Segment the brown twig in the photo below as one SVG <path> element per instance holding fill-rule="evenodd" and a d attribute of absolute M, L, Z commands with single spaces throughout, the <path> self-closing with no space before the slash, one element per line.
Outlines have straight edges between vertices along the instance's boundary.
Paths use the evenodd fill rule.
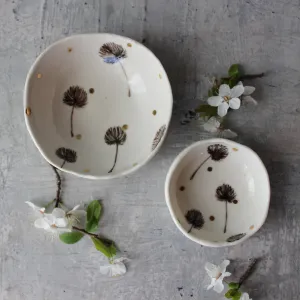
<path fill-rule="evenodd" d="M 77 231 L 81 232 L 92 237 L 100 239 L 98 238 L 100 237 L 96 234 L 91 233 L 85 230 L 86 229 L 79 228 L 75 226 L 74 226 L 71 228 Z"/>
<path fill-rule="evenodd" d="M 61 196 L 61 178 L 59 173 L 58 172 L 57 168 L 52 165 L 51 166 L 52 168 L 55 173 L 56 177 L 57 188 L 55 202 L 55 207 L 58 207 L 59 203 L 61 203 L 60 194 Z"/>
<path fill-rule="evenodd" d="M 254 258 L 252 259 L 251 260 L 250 265 L 248 267 L 245 272 L 241 277 L 239 281 L 239 289 L 240 287 L 244 282 L 252 273 L 254 270 L 254 268 L 256 264 L 258 261 L 258 259 Z"/>
<path fill-rule="evenodd" d="M 261 74 L 255 74 L 243 75 L 239 78 L 241 81 L 246 79 L 250 79 L 261 78 L 266 74 L 263 73 L 259 73 Z"/>

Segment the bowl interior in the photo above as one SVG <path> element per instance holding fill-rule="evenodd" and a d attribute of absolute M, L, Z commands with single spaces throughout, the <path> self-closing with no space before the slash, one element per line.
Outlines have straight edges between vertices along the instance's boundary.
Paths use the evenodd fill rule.
<path fill-rule="evenodd" d="M 75 36 L 61 40 L 48 48 L 36 61 L 29 73 L 25 89 L 26 122 L 36 144 L 46 159 L 53 164 L 75 174 L 88 177 L 108 178 L 126 174 L 143 164 L 153 156 L 164 138 L 170 120 L 172 108 L 172 94 L 167 76 L 159 60 L 145 47 L 141 44 L 128 38 L 109 34 L 92 34 Z"/>
<path fill-rule="evenodd" d="M 207 246 L 225 246 L 238 243 L 251 235 L 259 229 L 264 222 L 268 212 L 270 193 L 269 179 L 265 168 L 259 157 L 249 148 L 233 142 L 221 139 L 213 139 L 199 142 L 193 145 L 180 154 L 171 167 L 166 184 L 166 198 L 174 221 L 183 233 L 193 240 Z"/>

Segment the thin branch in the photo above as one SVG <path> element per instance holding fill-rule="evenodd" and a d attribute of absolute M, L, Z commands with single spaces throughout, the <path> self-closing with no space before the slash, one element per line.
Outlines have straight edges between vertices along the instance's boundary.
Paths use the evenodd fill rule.
<path fill-rule="evenodd" d="M 258 259 L 254 258 L 252 260 L 251 258 L 251 262 L 250 264 L 243 275 L 241 277 L 239 281 L 239 289 L 240 287 L 249 276 L 253 273 L 254 269 L 255 266 L 258 261 Z"/>
<path fill-rule="evenodd" d="M 239 78 L 241 81 L 247 79 L 251 79 L 260 78 L 264 77 L 265 74 L 263 73 L 259 73 L 261 74 L 255 74 L 243 75 Z"/>
<path fill-rule="evenodd" d="M 52 168 L 55 173 L 56 177 L 56 180 L 57 188 L 55 202 L 55 207 L 59 207 L 58 206 L 61 201 L 60 197 L 61 193 L 61 178 L 59 173 L 57 169 L 57 168 L 52 165 L 51 166 Z"/>
<path fill-rule="evenodd" d="M 99 239 L 99 236 L 96 234 L 91 233 L 85 230 L 86 229 L 79 228 L 75 226 L 74 226 L 71 228 L 77 231 L 81 232 L 92 237 Z"/>

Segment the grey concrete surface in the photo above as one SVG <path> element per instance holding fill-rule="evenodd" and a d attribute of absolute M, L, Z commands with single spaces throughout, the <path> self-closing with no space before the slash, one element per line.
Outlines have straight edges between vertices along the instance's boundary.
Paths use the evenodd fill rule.
<path fill-rule="evenodd" d="M 218 262 L 225 258 L 235 260 L 234 269 L 241 273 L 249 257 L 264 257 L 254 274 L 244 287 L 255 300 L 299 299 L 300 237 L 300 175 L 299 171 L 300 159 L 300 101 L 300 17 L 299 0 L 128 0 L 85 0 L 0 0 L 0 256 L 0 300 L 107 299 L 159 300 L 180 299 L 223 299 L 218 295 L 202 288 L 208 281 L 203 267 L 206 261 Z M 64 199 L 70 207 L 77 203 L 86 203 L 93 198 L 102 198 L 105 212 L 101 224 L 101 232 L 114 240 L 130 259 L 126 276 L 114 280 L 100 276 L 99 267 L 103 260 L 87 239 L 70 246 L 52 240 L 33 227 L 33 220 L 24 200 L 46 203 L 54 197 L 55 189 L 54 175 L 33 144 L 26 130 L 24 122 L 22 96 L 26 74 L 39 53 L 56 40 L 74 33 L 110 32 L 127 36 L 142 42 L 156 54 L 165 67 L 172 85 L 175 103 L 171 128 L 167 139 L 158 155 L 146 166 L 127 178 L 103 182 L 85 180 L 68 175 L 64 176 Z M 164 200 L 164 180 L 171 162 L 182 149 L 194 142 L 209 137 L 192 124 L 184 127 L 179 124 L 182 112 L 195 106 L 206 93 L 207 78 L 211 75 L 225 73 L 231 63 L 242 63 L 248 72 L 267 72 L 267 77 L 250 82 L 258 88 L 254 95 L 260 105 L 256 108 L 244 108 L 230 116 L 231 127 L 239 133 L 238 141 L 251 147 L 261 156 L 270 174 L 272 193 L 271 205 L 267 221 L 260 231 L 242 245 L 221 249 L 203 248 L 185 238 L 173 224 Z"/>

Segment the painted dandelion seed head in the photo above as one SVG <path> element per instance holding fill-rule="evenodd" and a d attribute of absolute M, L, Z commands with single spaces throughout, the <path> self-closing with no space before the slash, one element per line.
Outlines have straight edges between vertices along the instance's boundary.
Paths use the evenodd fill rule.
<path fill-rule="evenodd" d="M 122 46 L 112 42 L 108 42 L 110 43 L 106 43 L 100 48 L 99 53 L 99 54 L 103 59 L 106 63 L 114 64 L 123 58 L 126 58 L 127 54 L 126 55 L 126 51 Z"/>
<path fill-rule="evenodd" d="M 77 155 L 75 151 L 74 150 L 62 147 L 56 150 L 56 155 L 61 159 L 67 162 L 72 163 L 76 162 L 77 158 Z"/>
<path fill-rule="evenodd" d="M 236 198 L 236 194 L 234 190 L 231 186 L 227 184 L 223 184 L 223 185 L 218 187 L 216 191 L 216 196 L 219 201 L 226 201 L 230 203 L 232 203 L 235 198 Z"/>
<path fill-rule="evenodd" d="M 105 143 L 109 145 L 122 145 L 125 143 L 127 136 L 120 126 L 116 127 L 112 127 L 107 130 L 104 139 L 105 139 Z"/>
<path fill-rule="evenodd" d="M 218 161 L 222 160 L 228 156 L 228 148 L 226 146 L 219 144 L 213 144 L 215 145 L 210 145 L 207 150 L 210 155 L 212 160 L 217 161 Z"/>
<path fill-rule="evenodd" d="M 186 213 L 185 217 L 188 223 L 194 227 L 192 228 L 201 229 L 203 227 L 204 223 L 204 219 L 202 213 L 200 211 L 193 209 L 191 210 L 190 210 Z"/>
<path fill-rule="evenodd" d="M 77 107 L 75 108 L 80 108 L 84 107 L 87 103 L 87 95 L 86 91 L 82 88 L 78 86 L 71 86 L 64 94 L 63 98 L 63 102 L 67 105 Z"/>

